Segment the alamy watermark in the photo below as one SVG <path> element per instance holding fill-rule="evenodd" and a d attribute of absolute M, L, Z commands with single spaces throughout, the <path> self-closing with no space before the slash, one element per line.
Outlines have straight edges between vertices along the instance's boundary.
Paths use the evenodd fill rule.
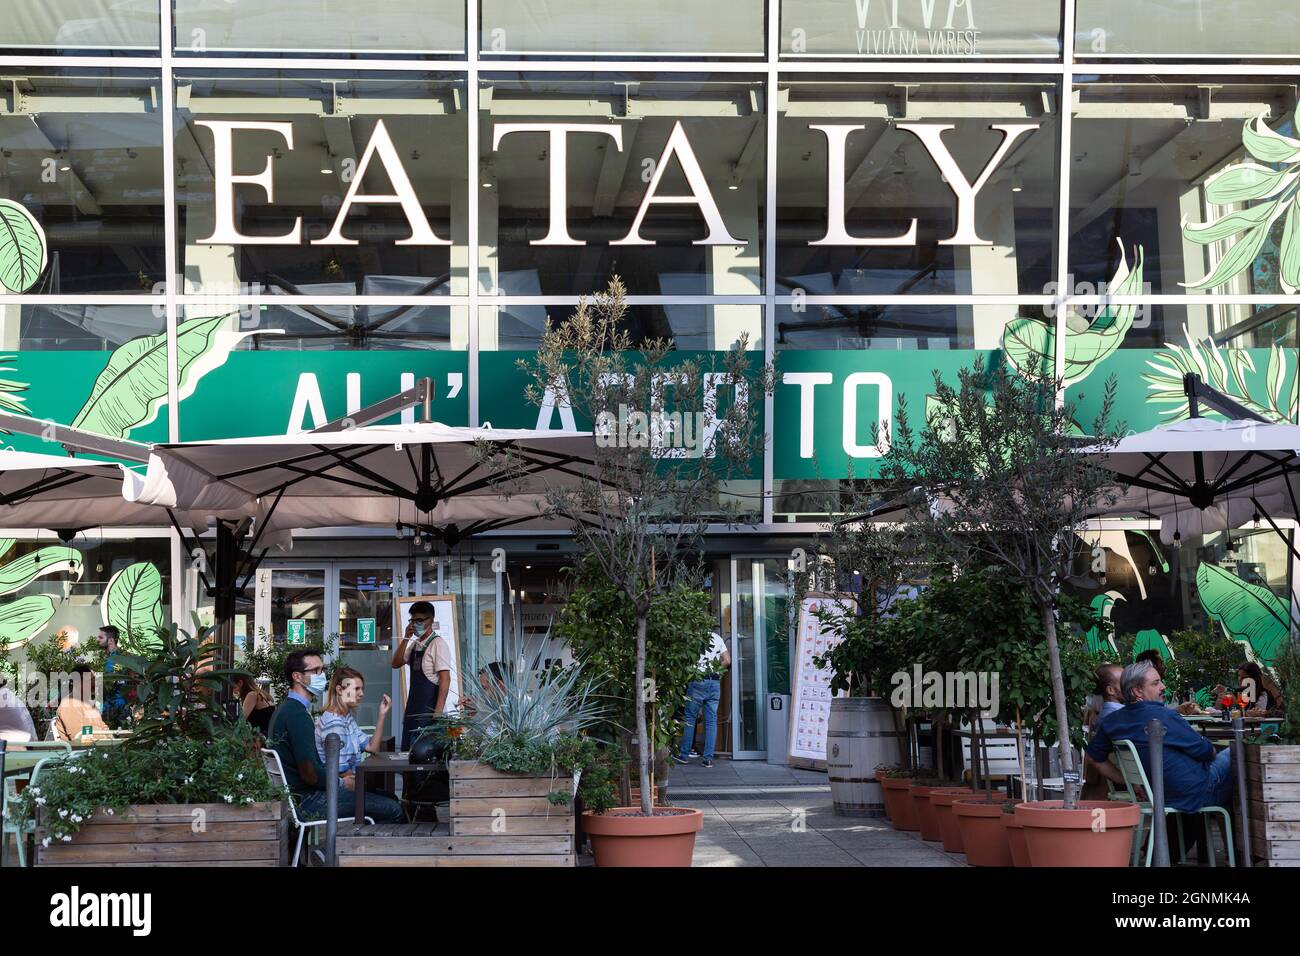
<path fill-rule="evenodd" d="M 687 412 L 671 412 L 657 411 L 648 413 L 620 404 L 617 415 L 610 411 L 601 412 L 596 421 L 595 440 L 598 447 L 641 448 L 651 447 L 658 457 L 699 458 L 704 455 L 710 416 L 705 411 Z"/>
<path fill-rule="evenodd" d="M 890 698 L 891 705 L 896 708 L 942 708 L 960 710 L 970 710 L 978 708 L 982 717 L 995 720 L 999 712 L 999 672 L 986 672 L 924 671 L 918 662 L 911 671 L 897 671 L 891 677 L 892 690 Z"/>

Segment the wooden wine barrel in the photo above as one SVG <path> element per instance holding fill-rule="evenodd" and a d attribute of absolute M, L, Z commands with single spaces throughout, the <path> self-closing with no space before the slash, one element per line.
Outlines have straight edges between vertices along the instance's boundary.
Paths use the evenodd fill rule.
<path fill-rule="evenodd" d="M 890 708 L 881 698 L 837 698 L 832 701 L 827 734 L 827 767 L 835 815 L 884 817 L 884 805 L 881 787 L 874 774 L 875 768 L 880 764 L 898 765 L 901 761 L 901 734 L 895 727 Z"/>

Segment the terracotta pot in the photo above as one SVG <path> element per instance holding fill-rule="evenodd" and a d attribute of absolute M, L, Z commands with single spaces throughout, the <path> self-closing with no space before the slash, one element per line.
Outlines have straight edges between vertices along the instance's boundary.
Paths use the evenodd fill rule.
<path fill-rule="evenodd" d="M 970 787 L 960 788 L 941 788 L 931 789 L 929 797 L 934 816 L 940 826 L 943 848 L 946 852 L 964 853 L 960 829 L 952 812 L 952 805 L 956 800 L 969 798 L 975 795 Z"/>
<path fill-rule="evenodd" d="M 1021 803 L 1016 809 L 1016 817 L 1022 825 L 1029 859 L 1032 867 L 1128 867 L 1133 831 L 1141 818 L 1138 804 L 1115 801 L 1079 801 L 1077 809 L 1065 810 L 1062 799 Z M 1103 825 L 1094 830 L 1098 819 Z M 1102 810 L 1104 815 L 1096 815 L 1097 810 Z"/>
<path fill-rule="evenodd" d="M 883 818 L 886 820 L 891 820 L 891 813 L 888 799 L 882 797 L 884 806 Z M 883 793 L 883 781 L 885 778 L 885 772 L 879 770 L 874 773 L 874 777 L 878 783 L 882 783 L 882 795 Z"/>
<path fill-rule="evenodd" d="M 1014 866 L 1027 868 L 1031 866 L 1022 823 L 1016 818 L 1015 814 L 1009 814 L 1003 813 L 1003 821 Z"/>
<path fill-rule="evenodd" d="M 903 831 L 919 831 L 919 824 L 910 794 L 911 778 L 897 778 L 885 777 L 881 783 L 885 802 L 891 822 L 895 829 Z"/>
<path fill-rule="evenodd" d="M 661 808 L 651 817 L 642 816 L 638 807 L 611 808 L 606 814 L 597 815 L 588 811 L 583 813 L 583 830 L 589 836 L 596 865 L 603 867 L 687 867 L 691 865 L 696 835 L 703 825 L 702 810 L 682 808 Z"/>
<path fill-rule="evenodd" d="M 922 839 L 926 841 L 937 842 L 943 840 L 939 822 L 929 795 L 938 788 L 931 786 L 917 786 L 913 785 L 910 792 Z"/>
<path fill-rule="evenodd" d="M 1013 863 L 1006 830 L 1002 821 L 1004 804 L 1012 801 L 1005 799 L 996 799 L 989 801 L 981 797 L 956 800 L 952 805 L 952 812 L 957 820 L 968 864 L 973 866 L 994 867 L 1011 867 Z"/>

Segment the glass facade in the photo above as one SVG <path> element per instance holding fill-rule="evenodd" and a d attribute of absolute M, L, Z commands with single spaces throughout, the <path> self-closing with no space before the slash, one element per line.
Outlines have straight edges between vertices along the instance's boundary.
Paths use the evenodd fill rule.
<path fill-rule="evenodd" d="M 157 3 L 53 0 L 0 7 L 0 240 L 1 406 L 145 440 L 251 435 L 320 425 L 427 375 L 436 380 L 435 417 L 453 424 L 539 425 L 512 365 L 537 345 L 542 329 L 617 275 L 626 283 L 636 338 L 673 337 L 682 351 L 721 351 L 739 341 L 779 363 L 762 474 L 730 490 L 752 505 L 769 534 L 808 535 L 842 490 L 875 474 L 872 427 L 888 422 L 899 399 L 923 407 L 936 370 L 948 375 L 984 355 L 1024 370 L 1061 360 L 1068 393 L 1087 418 L 1111 375 L 1120 383 L 1118 417 L 1139 430 L 1185 415 L 1180 376 L 1192 370 L 1272 421 L 1296 420 L 1300 141 L 1295 116 L 1300 59 L 1288 45 L 1300 14 L 1281 1 L 1079 0 L 1070 24 L 1063 4 L 1022 0 L 746 0 L 716 5 L 508 0 L 217 2 L 178 0 L 160 23 Z M 1207 561 L 1284 594 L 1291 561 L 1273 542 L 1205 542 L 1175 589 L 1147 580 L 1170 559 L 1134 531 L 1106 538 L 1115 581 L 1127 572 L 1125 615 L 1160 595 L 1166 628 L 1197 619 L 1194 568 Z M 463 599 L 467 640 L 481 660 L 501 634 L 481 566 L 447 571 Z M 748 649 L 753 695 L 772 687 L 771 645 Z M 745 638 L 761 642 L 751 562 L 740 600 Z M 101 380 L 138 398 L 130 415 L 95 395 Z"/>

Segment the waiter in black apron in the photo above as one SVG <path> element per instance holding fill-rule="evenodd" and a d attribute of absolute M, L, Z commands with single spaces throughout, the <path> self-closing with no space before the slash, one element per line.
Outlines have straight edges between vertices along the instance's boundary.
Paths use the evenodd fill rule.
<path fill-rule="evenodd" d="M 411 605 L 408 624 L 402 638 L 394 648 L 392 663 L 394 670 L 410 664 L 410 682 L 404 711 L 401 750 L 405 752 L 411 749 L 413 738 L 419 730 L 432 724 L 435 716 L 443 712 L 450 684 L 450 670 L 435 666 L 434 672 L 438 680 L 431 680 L 426 673 L 424 658 L 426 654 L 437 656 L 439 648 L 438 636 L 434 630 L 434 609 L 428 601 L 420 601 Z"/>

